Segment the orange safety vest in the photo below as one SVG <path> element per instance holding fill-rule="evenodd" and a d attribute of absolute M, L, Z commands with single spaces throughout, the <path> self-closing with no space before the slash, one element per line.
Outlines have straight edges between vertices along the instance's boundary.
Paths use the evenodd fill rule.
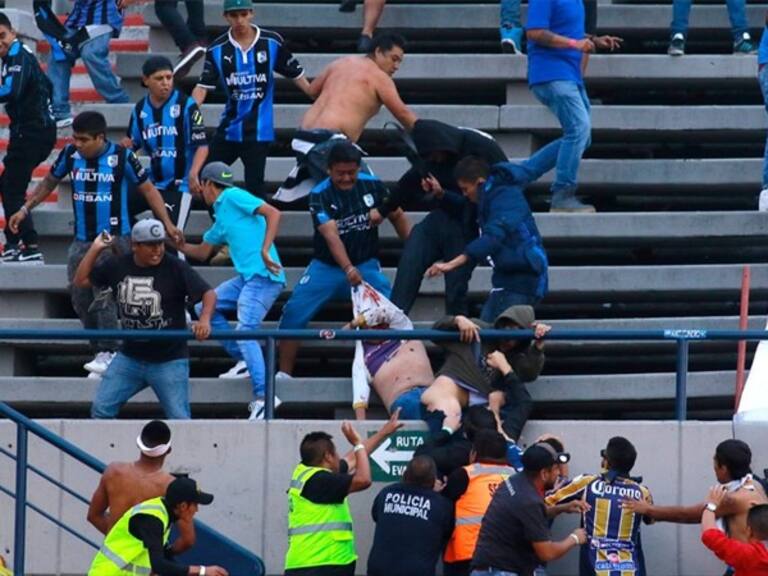
<path fill-rule="evenodd" d="M 464 467 L 470 480 L 466 492 L 455 502 L 455 527 L 445 551 L 444 558 L 445 562 L 454 563 L 472 559 L 479 534 L 482 520 L 496 489 L 502 482 L 515 473 L 515 468 L 499 464 L 486 464 L 476 463 Z"/>

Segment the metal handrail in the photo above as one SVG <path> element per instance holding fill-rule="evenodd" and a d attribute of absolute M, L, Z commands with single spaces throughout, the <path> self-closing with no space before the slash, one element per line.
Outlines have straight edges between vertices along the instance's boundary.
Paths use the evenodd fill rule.
<path fill-rule="evenodd" d="M 98 548 L 97 544 L 77 532 L 37 506 L 27 501 L 27 470 L 31 470 L 58 487 L 78 498 L 84 500 L 81 496 L 28 463 L 28 436 L 30 432 L 98 473 L 102 473 L 106 468 L 105 464 L 80 448 L 25 416 L 5 403 L 0 401 L 0 414 L 17 424 L 16 474 L 16 489 L 15 493 L 0 485 L 0 491 L 15 499 L 14 560 L 14 576 L 24 576 L 26 527 L 26 508 L 28 507 L 61 528 L 94 548 Z M 195 520 L 196 530 L 213 535 L 221 542 L 245 555 L 253 556 L 249 551 L 229 538 L 217 532 L 202 522 Z M 2 450 L 5 455 L 14 458 L 4 450 Z M 255 555 L 254 561 L 262 562 Z"/>

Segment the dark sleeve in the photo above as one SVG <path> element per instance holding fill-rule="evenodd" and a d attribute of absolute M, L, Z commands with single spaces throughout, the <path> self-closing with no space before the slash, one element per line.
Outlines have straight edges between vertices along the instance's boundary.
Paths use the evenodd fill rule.
<path fill-rule="evenodd" d="M 584 0 L 585 16 L 585 31 L 587 35 L 595 35 L 597 30 L 597 0 Z"/>
<path fill-rule="evenodd" d="M 69 161 L 72 148 L 71 144 L 64 147 L 64 149 L 60 152 L 51 169 L 51 175 L 58 180 L 61 180 L 66 177 L 70 170 Z"/>
<path fill-rule="evenodd" d="M 209 48 L 206 53 L 203 71 L 198 83 L 199 86 L 209 90 L 215 90 L 219 82 L 219 70 L 214 59 L 214 49 Z"/>
<path fill-rule="evenodd" d="M 342 503 L 348 495 L 351 486 L 353 475 L 342 473 L 337 474 L 326 471 L 322 471 L 314 474 L 306 483 L 302 491 L 302 495 L 313 503 L 320 504 L 338 504 Z"/>
<path fill-rule="evenodd" d="M 376 522 L 378 521 L 379 512 L 380 506 L 380 502 L 382 498 L 383 491 L 378 494 L 374 500 L 372 507 L 371 513 L 373 521 Z"/>
<path fill-rule="evenodd" d="M 187 262 L 178 260 L 184 282 L 186 293 L 192 303 L 199 302 L 202 298 L 204 293 L 212 289 L 210 286 Z"/>
<path fill-rule="evenodd" d="M 277 58 L 275 63 L 274 70 L 283 76 L 290 79 L 295 79 L 300 77 L 304 74 L 304 70 L 300 63 L 286 47 L 282 43 L 278 43 Z"/>
<path fill-rule="evenodd" d="M 544 503 L 540 502 L 531 503 L 521 506 L 517 514 L 518 518 L 522 524 L 523 532 L 527 541 L 532 542 L 542 542 L 551 540 L 549 525 L 546 516 Z"/>
<path fill-rule="evenodd" d="M 29 67 L 32 65 L 30 61 L 25 61 L 24 47 L 20 45 L 19 52 L 14 56 L 10 57 L 4 65 L 6 74 L 0 87 L 0 102 L 18 101 L 25 84 L 29 81 L 30 73 Z"/>
<path fill-rule="evenodd" d="M 126 149 L 125 152 L 127 154 L 125 168 L 126 174 L 133 183 L 138 186 L 144 184 L 148 179 L 148 175 L 146 170 L 143 166 L 134 152 Z"/>
<path fill-rule="evenodd" d="M 332 207 L 328 205 L 326 194 L 322 191 L 327 188 L 324 187 L 320 189 L 314 188 L 310 194 L 309 207 L 315 227 L 322 225 L 335 219 L 335 211 Z"/>
<path fill-rule="evenodd" d="M 129 126 L 127 132 L 127 136 L 132 140 L 133 144 L 133 151 L 140 149 L 144 145 L 143 139 L 138 123 L 138 116 L 136 108 L 134 108 L 129 122 Z"/>
<path fill-rule="evenodd" d="M 188 101 L 186 122 L 187 124 L 187 145 L 191 147 L 205 146 L 208 144 L 203 115 L 194 99 L 190 98 Z"/>
<path fill-rule="evenodd" d="M 378 209 L 380 214 L 385 217 L 391 212 L 395 210 L 399 207 L 399 202 L 396 195 L 385 185 L 382 183 L 377 183 L 376 192 L 378 199 Z"/>
<path fill-rule="evenodd" d="M 469 485 L 469 478 L 465 469 L 463 468 L 457 468 L 449 475 L 446 484 L 441 493 L 445 497 L 453 502 L 457 501 L 466 491 Z"/>
<path fill-rule="evenodd" d="M 117 266 L 116 260 L 112 257 L 111 257 L 94 266 L 89 276 L 89 279 L 94 286 L 103 287 L 112 287 L 114 283 L 113 279 Z"/>
<path fill-rule="evenodd" d="M 537 379 L 541 373 L 545 362 L 545 356 L 543 351 L 538 349 L 535 345 L 531 345 L 524 353 L 517 354 L 513 356 L 511 364 L 514 371 L 518 378 L 523 382 L 531 382 Z"/>
<path fill-rule="evenodd" d="M 446 515 L 444 527 L 443 538 L 443 545 L 447 544 L 454 530 L 455 524 L 455 507 L 452 502 L 446 500 Z"/>
<path fill-rule="evenodd" d="M 129 532 L 143 543 L 149 552 L 151 568 L 153 573 L 160 574 L 164 576 L 186 576 L 189 570 L 188 566 L 175 563 L 166 559 L 163 543 L 163 526 L 161 522 L 158 518 L 145 514 L 137 514 L 130 519 L 129 524 Z"/>
<path fill-rule="evenodd" d="M 432 328 L 436 330 L 453 331 L 457 330 L 455 323 L 455 316 L 445 316 L 433 324 Z"/>

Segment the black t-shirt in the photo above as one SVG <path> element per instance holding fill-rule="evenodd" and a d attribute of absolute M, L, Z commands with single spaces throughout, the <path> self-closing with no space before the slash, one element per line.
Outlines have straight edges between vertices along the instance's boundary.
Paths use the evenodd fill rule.
<path fill-rule="evenodd" d="M 186 329 L 185 305 L 187 300 L 194 303 L 200 301 L 204 293 L 211 288 L 189 264 L 170 254 L 165 254 L 159 265 L 151 267 L 139 267 L 135 262 L 132 254 L 108 259 L 93 269 L 89 277 L 94 286 L 112 288 L 123 329 L 140 329 L 161 330 Z M 122 347 L 122 352 L 133 359 L 151 362 L 166 362 L 188 356 L 187 340 L 127 340 Z"/>
<path fill-rule="evenodd" d="M 344 499 L 348 496 L 353 476 L 348 473 L 348 465 L 346 460 L 341 459 L 339 473 L 335 473 L 328 471 L 320 471 L 316 473 L 306 481 L 301 495 L 315 504 L 338 504 L 343 503 Z"/>
<path fill-rule="evenodd" d="M 472 562 L 472 569 L 493 568 L 517 573 L 521 576 L 532 576 L 535 569 L 540 563 L 533 550 L 532 543 L 550 541 L 550 535 L 543 497 L 539 493 L 524 473 L 519 473 L 500 485 L 494 495 L 484 517 Z"/>
<path fill-rule="evenodd" d="M 368 560 L 367 571 L 368 576 L 434 576 L 437 561 L 453 530 L 454 518 L 454 505 L 448 499 L 428 488 L 399 483 L 385 487 L 377 496 L 372 507 L 372 514 L 376 527 L 373 544 Z"/>
<path fill-rule="evenodd" d="M 472 448 L 472 444 L 466 437 L 461 429 L 453 434 L 442 431 L 429 438 L 415 450 L 414 456 L 426 455 L 434 458 L 438 471 L 438 478 L 446 478 L 455 470 L 469 464 L 470 455 Z"/>

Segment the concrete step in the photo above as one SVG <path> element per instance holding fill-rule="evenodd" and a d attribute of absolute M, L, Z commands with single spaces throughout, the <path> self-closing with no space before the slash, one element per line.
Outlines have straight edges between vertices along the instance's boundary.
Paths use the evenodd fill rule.
<path fill-rule="evenodd" d="M 718 265 L 658 266 L 594 266 L 576 267 L 566 266 L 550 268 L 550 288 L 549 301 L 576 297 L 605 298 L 620 297 L 652 298 L 681 296 L 687 298 L 708 297 L 737 292 L 741 282 L 742 265 L 723 264 Z M 66 266 L 58 264 L 35 265 L 3 264 L 0 275 L 0 292 L 9 296 L 14 294 L 23 298 L 34 298 L 66 291 Z M 473 275 L 470 285 L 470 293 L 484 296 L 490 288 L 490 268 L 480 266 Z M 764 294 L 768 288 L 768 264 L 751 265 L 753 294 Z M 212 267 L 196 267 L 211 285 L 217 285 L 233 276 L 232 268 Z M 443 297 L 443 279 L 424 279 L 420 293 L 425 296 Z M 292 289 L 303 273 L 303 268 L 287 267 L 287 292 Z M 383 272 L 392 280 L 396 272 L 395 268 L 384 268 Z"/>
<path fill-rule="evenodd" d="M 542 377 L 528 386 L 535 403 L 592 402 L 617 402 L 673 399 L 675 395 L 675 375 L 671 373 L 657 374 L 623 374 L 596 376 L 562 376 Z M 30 408 L 42 404 L 61 409 L 68 405 L 89 405 L 94 395 L 99 381 L 82 378 L 0 377 L 0 392 L 5 402 Z M 347 378 L 294 378 L 276 381 L 276 392 L 287 408 L 296 404 L 309 415 L 313 407 L 328 405 L 347 407 L 352 399 L 351 380 Z M 209 410 L 219 405 L 245 404 L 251 400 L 251 383 L 247 380 L 224 380 L 213 378 L 191 378 L 190 383 L 190 401 L 198 410 Z M 688 379 L 688 395 L 691 399 L 732 397 L 733 393 L 733 372 L 691 372 Z M 144 390 L 130 400 L 129 404 L 152 404 L 156 402 L 155 394 L 149 390 Z"/>

